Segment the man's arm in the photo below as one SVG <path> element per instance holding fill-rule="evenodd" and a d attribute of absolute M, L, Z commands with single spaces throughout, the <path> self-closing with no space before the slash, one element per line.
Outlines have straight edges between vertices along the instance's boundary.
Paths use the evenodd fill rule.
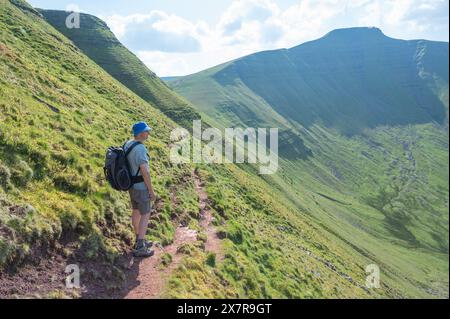
<path fill-rule="evenodd" d="M 150 174 L 148 170 L 148 164 L 146 163 L 140 165 L 140 170 L 146 186 L 148 190 L 150 197 L 151 201 L 154 201 L 156 198 L 152 184 Z"/>

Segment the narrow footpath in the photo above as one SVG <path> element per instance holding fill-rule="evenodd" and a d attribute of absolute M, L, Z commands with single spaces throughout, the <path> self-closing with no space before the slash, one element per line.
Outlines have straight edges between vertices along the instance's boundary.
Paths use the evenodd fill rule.
<path fill-rule="evenodd" d="M 139 258 L 131 258 L 129 263 L 127 277 L 123 295 L 125 299 L 159 299 L 165 288 L 167 281 L 171 274 L 181 262 L 184 256 L 177 252 L 179 247 L 187 243 L 195 243 L 197 240 L 197 231 L 179 225 L 175 232 L 173 243 L 165 247 L 158 245 L 154 246 L 155 254 L 150 258 L 143 259 Z M 221 241 L 212 222 L 213 218 L 211 210 L 208 204 L 208 197 L 202 181 L 199 175 L 195 171 L 193 174 L 195 188 L 199 198 L 200 219 L 199 223 L 208 237 L 205 243 L 205 251 L 215 253 L 217 262 L 223 261 L 223 253 L 221 245 Z M 165 267 L 161 267 L 161 259 L 164 253 L 169 253 L 172 257 L 172 262 Z"/>

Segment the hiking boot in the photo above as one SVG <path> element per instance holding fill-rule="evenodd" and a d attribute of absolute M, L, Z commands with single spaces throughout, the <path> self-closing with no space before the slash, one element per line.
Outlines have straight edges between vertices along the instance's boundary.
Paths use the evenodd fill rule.
<path fill-rule="evenodd" d="M 148 248 L 151 248 L 153 246 L 153 242 L 152 241 L 148 241 L 146 239 L 143 243 L 144 246 Z M 135 248 L 137 248 L 138 243 L 136 239 Z"/>
<path fill-rule="evenodd" d="M 139 248 L 136 248 L 133 252 L 133 256 L 136 257 L 140 257 L 145 258 L 150 257 L 154 255 L 154 251 L 149 248 L 150 247 L 143 246 Z"/>
<path fill-rule="evenodd" d="M 150 248 L 153 246 L 153 242 L 151 241 L 145 241 L 144 244 L 145 247 Z"/>

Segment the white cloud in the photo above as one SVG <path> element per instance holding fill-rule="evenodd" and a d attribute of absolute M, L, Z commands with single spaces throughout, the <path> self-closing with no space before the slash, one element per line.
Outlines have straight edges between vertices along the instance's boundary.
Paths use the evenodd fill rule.
<path fill-rule="evenodd" d="M 157 72 L 162 75 L 169 74 L 186 74 L 190 72 L 189 65 L 186 60 L 185 54 L 181 55 L 181 57 L 179 53 L 169 53 L 157 51 L 138 51 L 137 55 L 145 64 L 149 66 L 154 70 L 158 70 Z"/>
<path fill-rule="evenodd" d="M 294 46 L 308 40 L 312 40 L 337 27 L 329 25 L 335 22 L 336 17 L 345 13 L 344 1 L 334 0 L 304 0 L 298 4 L 290 7 L 280 15 L 279 20 L 285 25 L 286 31 L 282 42 L 287 47 Z"/>
<path fill-rule="evenodd" d="M 369 1 L 359 7 L 366 13 L 357 19 L 357 23 L 361 25 L 370 24 L 376 25 L 383 29 L 387 34 L 391 34 L 397 37 L 406 38 L 428 38 L 435 39 L 437 35 L 445 35 L 448 42 L 448 21 L 449 17 L 448 12 L 449 8 L 449 4 L 447 0 L 375 0 Z"/>
<path fill-rule="evenodd" d="M 259 22 L 263 23 L 267 21 L 272 17 L 279 14 L 280 10 L 276 4 L 268 0 L 235 0 L 223 14 L 217 26 L 221 33 L 226 36 L 231 35 L 242 29 L 245 22 Z"/>
<path fill-rule="evenodd" d="M 136 52 L 143 61 L 160 76 L 189 74 L 257 51 L 279 48 L 291 47 L 319 37 L 336 28 L 359 26 L 378 26 L 388 35 L 399 38 L 427 38 L 434 39 L 438 37 L 448 39 L 448 0 L 302 0 L 282 11 L 275 0 L 234 0 L 214 25 L 201 21 L 189 21 L 177 15 L 160 11 L 152 11 L 147 14 L 137 14 L 126 16 L 115 15 L 102 17 L 122 42 Z"/>
<path fill-rule="evenodd" d="M 204 23 L 199 23 L 200 32 L 197 32 L 197 26 L 187 20 L 173 14 L 168 14 L 162 11 L 155 10 L 147 14 L 135 14 L 127 16 L 114 15 L 102 18 L 106 20 L 111 29 L 124 44 L 131 49 L 137 51 L 186 52 L 191 52 L 200 51 L 201 47 L 201 43 L 198 39 L 204 31 Z"/>

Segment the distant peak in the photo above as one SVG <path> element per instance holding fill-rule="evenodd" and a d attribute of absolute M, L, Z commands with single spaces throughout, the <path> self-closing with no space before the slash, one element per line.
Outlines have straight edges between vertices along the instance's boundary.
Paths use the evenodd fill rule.
<path fill-rule="evenodd" d="M 375 27 L 351 27 L 353 28 L 348 28 L 336 29 L 330 32 L 323 37 L 326 38 L 337 38 L 341 39 L 357 37 L 385 37 L 384 33 L 379 28 Z"/>

